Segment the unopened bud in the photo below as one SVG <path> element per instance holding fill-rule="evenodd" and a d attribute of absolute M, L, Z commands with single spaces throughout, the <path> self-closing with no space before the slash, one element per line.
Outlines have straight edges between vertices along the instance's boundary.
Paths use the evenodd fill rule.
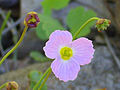
<path fill-rule="evenodd" d="M 29 26 L 27 27 L 32 28 L 38 27 L 37 26 L 40 22 L 40 20 L 37 13 L 33 11 L 31 12 L 29 12 L 25 18 L 24 21 L 25 26 Z"/>
<path fill-rule="evenodd" d="M 99 19 L 96 23 L 96 29 L 97 27 L 98 31 L 105 30 L 108 28 L 111 23 L 111 21 L 107 19 Z"/>
<path fill-rule="evenodd" d="M 95 89 L 98 90 L 108 90 L 105 88 L 101 89 Z"/>
<path fill-rule="evenodd" d="M 8 82 L 6 86 L 6 89 L 9 90 L 18 90 L 18 84 L 14 81 L 10 81 L 12 82 Z"/>

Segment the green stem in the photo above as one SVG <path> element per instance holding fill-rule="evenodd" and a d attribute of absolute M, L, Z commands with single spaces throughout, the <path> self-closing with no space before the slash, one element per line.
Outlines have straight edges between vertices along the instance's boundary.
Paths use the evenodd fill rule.
<path fill-rule="evenodd" d="M 4 83 L 4 84 L 0 86 L 0 90 L 2 90 L 2 88 L 4 88 L 7 84 L 8 83 Z"/>
<path fill-rule="evenodd" d="M 41 90 L 45 83 L 49 77 L 50 73 L 51 75 L 52 70 L 50 69 L 46 77 L 41 85 L 38 90 Z"/>
<path fill-rule="evenodd" d="M 4 29 L 9 18 L 11 14 L 11 11 L 8 11 L 7 16 L 6 14 L 5 20 L 4 20 L 0 29 L 0 40 L 1 38 L 2 32 Z"/>
<path fill-rule="evenodd" d="M 46 71 L 38 82 L 33 88 L 33 90 L 38 90 L 38 88 L 41 83 L 45 77 L 48 73 L 49 72 L 51 71 L 51 67 L 49 67 Z"/>
<path fill-rule="evenodd" d="M 90 22 L 95 20 L 99 20 L 101 18 L 96 17 L 92 17 L 94 18 L 91 18 L 84 23 L 79 29 L 78 31 L 77 29 L 77 31 L 73 37 L 73 40 L 77 39 L 76 38 L 84 27 Z"/>
<path fill-rule="evenodd" d="M 29 27 L 25 26 L 24 30 L 19 40 L 15 46 L 4 56 L 0 62 L 0 67 L 1 65 L 8 56 L 17 48 L 22 41 L 28 28 Z"/>

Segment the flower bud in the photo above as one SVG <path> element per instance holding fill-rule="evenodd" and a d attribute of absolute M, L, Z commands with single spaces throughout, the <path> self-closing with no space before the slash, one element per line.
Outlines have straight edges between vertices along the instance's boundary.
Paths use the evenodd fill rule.
<path fill-rule="evenodd" d="M 95 89 L 98 90 L 108 90 L 105 88 L 101 88 L 103 89 Z"/>
<path fill-rule="evenodd" d="M 33 28 L 37 27 L 38 23 L 39 25 L 40 20 L 37 13 L 33 11 L 31 12 L 29 12 L 25 18 L 24 21 L 25 26 L 28 26 L 29 28 Z"/>
<path fill-rule="evenodd" d="M 8 82 L 6 86 L 6 89 L 9 90 L 18 90 L 18 84 L 14 81 L 10 81 L 12 82 Z"/>
<path fill-rule="evenodd" d="M 100 33 L 101 30 L 106 30 L 107 28 L 107 26 L 108 28 L 111 23 L 111 21 L 107 19 L 99 19 L 96 23 L 96 27 Z"/>

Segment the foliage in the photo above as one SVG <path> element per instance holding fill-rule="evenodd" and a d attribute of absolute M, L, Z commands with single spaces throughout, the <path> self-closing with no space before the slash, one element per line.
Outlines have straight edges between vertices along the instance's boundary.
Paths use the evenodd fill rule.
<path fill-rule="evenodd" d="M 67 6 L 70 0 L 45 0 L 40 4 L 42 4 L 43 10 L 45 15 L 51 15 L 52 14 L 52 10 L 59 10 Z"/>
<path fill-rule="evenodd" d="M 40 14 L 39 13 L 40 23 L 36 29 L 37 36 L 42 40 L 47 40 L 48 39 L 50 34 L 54 31 L 58 29 L 60 29 L 64 30 L 64 29 L 60 23 L 61 22 L 59 22 L 51 17 L 49 16 L 47 16 Z"/>
<path fill-rule="evenodd" d="M 30 54 L 30 55 L 35 61 L 39 61 L 42 62 L 49 61 L 49 59 L 42 55 L 40 52 L 36 51 L 32 51 Z"/>
<path fill-rule="evenodd" d="M 70 10 L 70 11 L 68 15 L 66 20 L 67 24 L 70 28 L 70 32 L 74 35 L 75 33 L 80 27 L 81 26 L 89 19 L 97 15 L 96 14 L 96 13 L 91 10 L 86 10 L 82 7 L 81 6 L 76 8 Z M 82 30 L 78 36 L 78 37 L 85 36 L 90 33 L 90 27 L 95 23 L 93 22 L 89 23 L 84 29 L 85 30 Z"/>
<path fill-rule="evenodd" d="M 1 38 L 2 32 L 4 29 L 10 16 L 11 15 L 11 11 L 8 11 L 8 12 L 4 20 L 0 29 L 0 40 Z"/>
<path fill-rule="evenodd" d="M 42 73 L 35 70 L 36 71 L 31 71 L 28 76 L 28 77 L 30 81 L 30 90 L 33 89 L 33 88 L 40 79 L 42 77 Z M 41 90 L 47 90 L 47 85 L 45 83 Z"/>

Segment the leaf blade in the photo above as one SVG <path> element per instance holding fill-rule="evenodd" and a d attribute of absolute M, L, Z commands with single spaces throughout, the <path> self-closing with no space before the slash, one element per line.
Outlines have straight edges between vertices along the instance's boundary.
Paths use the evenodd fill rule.
<path fill-rule="evenodd" d="M 74 36 L 75 33 L 80 27 L 81 26 L 89 19 L 96 16 L 96 13 L 91 10 L 86 10 L 82 7 L 81 6 L 76 8 L 70 10 L 70 11 L 66 19 L 66 21 L 67 25 L 70 27 L 70 31 Z M 94 26 L 94 22 L 90 22 L 84 29 L 85 30 L 82 30 L 78 36 L 79 37 L 88 35 L 90 32 L 90 28 L 93 24 Z"/>

